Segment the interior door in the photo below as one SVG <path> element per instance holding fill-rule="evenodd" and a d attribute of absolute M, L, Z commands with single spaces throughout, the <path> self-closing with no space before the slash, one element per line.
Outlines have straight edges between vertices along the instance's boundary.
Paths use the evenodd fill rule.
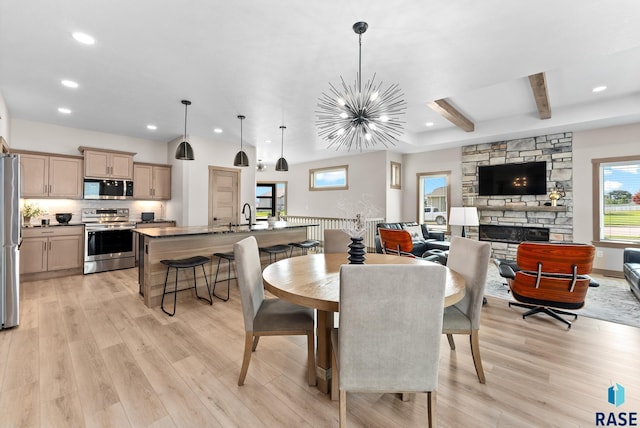
<path fill-rule="evenodd" d="M 228 225 L 229 223 L 238 224 L 239 195 L 240 187 L 240 170 L 231 168 L 209 167 L 209 196 L 208 225 L 213 226 Z"/>

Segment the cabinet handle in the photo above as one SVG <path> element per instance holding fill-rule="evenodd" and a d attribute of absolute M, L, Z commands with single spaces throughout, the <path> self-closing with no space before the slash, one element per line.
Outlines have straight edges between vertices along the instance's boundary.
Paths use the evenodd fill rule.
<path fill-rule="evenodd" d="M 49 243 L 49 250 L 51 250 L 51 245 L 52 245 L 50 240 Z"/>
<path fill-rule="evenodd" d="M 49 193 L 53 192 L 52 191 L 52 186 L 50 183 L 49 188 Z"/>

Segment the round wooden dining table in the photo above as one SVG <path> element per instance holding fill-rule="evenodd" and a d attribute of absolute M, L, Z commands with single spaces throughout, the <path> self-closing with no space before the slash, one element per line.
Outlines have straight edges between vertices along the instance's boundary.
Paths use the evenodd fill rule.
<path fill-rule="evenodd" d="M 341 265 L 348 264 L 348 253 L 323 253 L 287 258 L 268 265 L 263 271 L 264 288 L 275 296 L 299 305 L 317 310 L 317 364 L 318 388 L 325 393 L 329 392 L 329 380 L 331 376 L 330 335 L 334 325 L 334 313 L 339 311 L 339 273 Z M 444 306 L 450 306 L 464 298 L 466 281 L 459 273 L 447 268 Z M 367 253 L 365 264 L 432 264 L 432 262 L 414 258 L 374 253 Z"/>

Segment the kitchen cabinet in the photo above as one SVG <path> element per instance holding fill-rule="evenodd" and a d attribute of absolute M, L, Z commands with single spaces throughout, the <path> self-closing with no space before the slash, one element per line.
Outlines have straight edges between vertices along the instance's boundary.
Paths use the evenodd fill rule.
<path fill-rule="evenodd" d="M 82 185 L 83 161 L 82 157 L 56 155 L 33 152 L 17 152 L 20 156 L 21 174 L 21 194 L 23 198 L 55 198 L 82 199 L 83 191 Z"/>
<path fill-rule="evenodd" d="M 84 147 L 82 146 L 78 148 L 84 155 L 84 176 L 87 178 L 103 178 L 108 179 L 133 180 L 133 157 L 136 153 L 102 150 L 103 149 Z"/>
<path fill-rule="evenodd" d="M 70 269 L 81 269 L 83 265 L 83 248 L 84 226 L 53 226 L 45 227 L 23 228 L 22 233 L 23 240 L 20 249 L 20 274 L 26 274 L 56 271 Z"/>
<path fill-rule="evenodd" d="M 171 166 L 167 165 L 163 165 L 140 163 L 134 163 L 134 183 L 133 194 L 135 199 L 167 200 L 171 199 Z"/>

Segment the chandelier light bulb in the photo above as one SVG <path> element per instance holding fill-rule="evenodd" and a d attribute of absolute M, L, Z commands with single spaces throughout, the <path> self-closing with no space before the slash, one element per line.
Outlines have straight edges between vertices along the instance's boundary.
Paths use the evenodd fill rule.
<path fill-rule="evenodd" d="M 316 124 L 319 136 L 328 142 L 330 147 L 334 146 L 338 149 L 345 147 L 348 151 L 353 147 L 359 150 L 381 144 L 387 147 L 395 144 L 403 133 L 404 122 L 400 118 L 406 111 L 406 103 L 403 99 L 404 95 L 396 83 L 384 89 L 381 83 L 375 82 L 376 75 L 363 83 L 361 76 L 362 34 L 368 29 L 368 24 L 364 22 L 358 22 L 353 25 L 353 30 L 359 37 L 359 64 L 355 84 L 347 85 L 341 76 L 340 90 L 335 86 L 329 83 L 330 89 L 328 93 L 323 93 L 318 102 L 316 113 Z"/>

